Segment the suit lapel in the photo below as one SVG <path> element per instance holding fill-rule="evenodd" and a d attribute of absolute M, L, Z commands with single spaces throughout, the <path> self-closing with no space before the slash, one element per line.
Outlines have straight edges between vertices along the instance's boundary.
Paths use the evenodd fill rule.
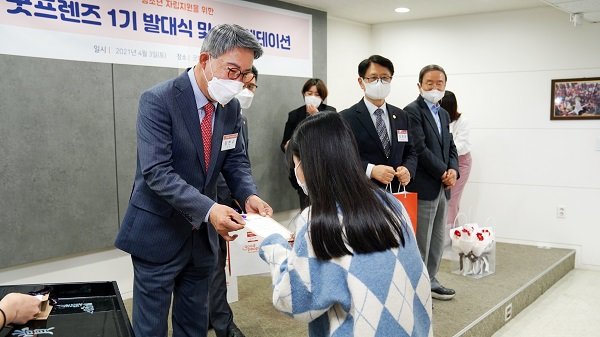
<path fill-rule="evenodd" d="M 390 133 L 391 153 L 390 158 L 392 158 L 394 153 L 395 153 L 398 141 L 397 132 L 398 128 L 396 126 L 396 121 L 398 117 L 396 113 L 393 109 L 389 104 L 385 103 L 387 108 L 390 128 Z"/>
<path fill-rule="evenodd" d="M 185 121 L 190 137 L 196 149 L 197 155 L 203 169 L 205 173 L 204 154 L 200 130 L 200 124 L 199 117 L 193 90 L 186 71 L 181 74 L 175 81 L 174 85 L 179 91 L 175 96 L 175 100 L 180 111 L 179 112 Z"/>
<path fill-rule="evenodd" d="M 385 152 L 382 144 L 378 134 L 376 130 L 370 114 L 363 100 L 361 100 L 357 105 L 356 111 L 357 119 L 363 126 L 367 132 L 376 144 L 378 144 L 378 147 L 384 156 L 385 158 Z"/>
<path fill-rule="evenodd" d="M 422 111 L 426 118 L 433 133 L 436 135 L 440 145 L 443 145 L 441 136 L 437 128 L 437 124 L 434 119 L 433 115 L 428 106 L 424 100 L 421 96 L 419 96 L 420 100 L 419 101 Z"/>
<path fill-rule="evenodd" d="M 247 118 L 245 115 L 241 115 L 242 122 L 241 135 L 240 140 L 241 138 L 244 142 L 245 149 L 245 153 L 249 161 L 249 136 L 248 131 Z"/>
<path fill-rule="evenodd" d="M 447 114 L 446 114 L 444 109 L 440 107 L 439 114 L 441 126 L 441 139 L 443 154 L 445 161 L 448 161 L 449 157 L 449 143 L 447 140 L 450 140 L 449 129 L 444 127 L 445 125 L 449 125 L 449 119 L 450 118 L 446 119 Z"/>
<path fill-rule="evenodd" d="M 247 121 L 247 117 L 243 115 L 241 116 L 242 120 L 242 126 L 241 130 L 242 134 L 242 139 L 243 139 L 246 146 L 246 150 L 248 148 L 249 138 Z"/>

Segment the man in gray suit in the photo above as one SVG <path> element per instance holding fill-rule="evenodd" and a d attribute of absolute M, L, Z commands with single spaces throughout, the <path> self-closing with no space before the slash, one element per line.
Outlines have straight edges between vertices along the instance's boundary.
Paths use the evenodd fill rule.
<path fill-rule="evenodd" d="M 254 36 L 248 31 L 238 25 L 220 25 L 213 28 L 204 40 L 198 63 L 176 78 L 159 84 L 143 93 L 140 100 L 137 124 L 137 169 L 129 205 L 115 243 L 117 247 L 131 254 L 134 271 L 133 310 L 133 328 L 136 336 L 145 337 L 155 336 L 166 337 L 169 308 L 172 300 L 172 324 L 174 337 L 207 335 L 209 285 L 216 267 L 220 235 L 226 240 L 236 239 L 228 233 L 243 228 L 244 221 L 240 214 L 229 206 L 216 203 L 216 184 L 219 173 L 223 174 L 237 200 L 241 201 L 247 212 L 270 216 L 273 212 L 269 205 L 259 198 L 242 142 L 237 141 L 241 126 L 239 101 L 232 98 L 242 90 L 243 83 L 251 81 L 254 75 L 251 71 L 253 60 L 262 55 L 262 48 Z"/>
<path fill-rule="evenodd" d="M 431 282 L 432 297 L 441 300 L 451 300 L 455 295 L 455 290 L 442 286 L 436 277 L 442 257 L 444 236 L 449 234 L 445 232 L 447 212 L 447 202 L 450 196 L 450 189 L 455 183 L 459 176 L 457 151 L 449 130 L 450 117 L 448 112 L 441 108 L 439 102 L 444 95 L 447 77 L 443 68 L 437 65 L 429 65 L 420 70 L 418 87 L 421 95 L 403 109 L 408 113 L 410 121 L 410 132 L 414 148 L 418 157 L 417 171 L 412 181 L 407 185 L 407 191 L 418 192 L 417 242 L 423 259 L 427 267 Z"/>
<path fill-rule="evenodd" d="M 214 330 L 217 337 L 244 337 L 244 335 L 233 321 L 233 313 L 227 301 L 227 290 L 225 270 L 227 251 L 227 243 L 221 236 L 219 239 L 220 247 L 217 268 L 214 274 L 212 283 L 210 287 L 209 315 L 210 325 Z M 252 71 L 254 78 L 249 82 L 244 84 L 244 90 L 236 96 L 240 103 L 241 108 L 240 113 L 242 120 L 242 126 L 238 141 L 243 141 L 245 146 L 245 153 L 249 159 L 248 152 L 249 138 L 248 133 L 247 118 L 243 111 L 249 108 L 252 102 L 253 97 L 257 87 L 256 83 L 258 76 L 258 70 L 252 65 Z M 217 184 L 217 201 L 221 204 L 227 205 L 241 212 L 243 210 L 239 201 L 235 200 L 223 176 L 220 174 Z"/>

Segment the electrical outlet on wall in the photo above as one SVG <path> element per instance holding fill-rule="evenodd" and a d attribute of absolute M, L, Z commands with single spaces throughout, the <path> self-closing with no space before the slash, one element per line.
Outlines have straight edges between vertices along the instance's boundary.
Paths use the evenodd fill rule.
<path fill-rule="evenodd" d="M 505 312 L 504 319 L 505 317 L 505 322 L 511 319 L 512 317 L 512 302 L 505 307 Z"/>
<path fill-rule="evenodd" d="M 556 217 L 562 219 L 566 218 L 566 206 L 562 205 L 558 205 L 556 209 Z"/>

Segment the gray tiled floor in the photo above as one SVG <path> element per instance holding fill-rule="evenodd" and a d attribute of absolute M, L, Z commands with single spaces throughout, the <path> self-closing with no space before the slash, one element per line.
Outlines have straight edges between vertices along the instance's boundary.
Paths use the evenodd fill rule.
<path fill-rule="evenodd" d="M 492 336 L 494 337 L 585 337 L 600 336 L 600 294 L 597 290 L 600 279 L 600 271 L 576 269 L 568 274 L 532 304 L 509 322 L 501 329 Z"/>
<path fill-rule="evenodd" d="M 600 280 L 600 271 L 580 270 L 573 270 L 551 288 L 529 307 L 514 318 L 509 323 L 496 333 L 492 337 L 551 337 L 600 336 L 600 323 L 597 319 L 600 315 L 600 293 L 594 295 L 594 287 Z M 248 336 L 260 336 L 269 335 L 268 331 L 279 331 L 279 336 L 306 336 L 306 325 L 301 322 L 294 321 L 277 312 L 272 306 L 268 295 L 269 283 L 268 277 L 262 276 L 243 277 L 240 283 L 240 297 L 244 300 L 231 304 L 238 324 Z M 296 212 L 291 212 L 287 214 L 276 214 L 275 218 L 283 224 L 289 224 L 289 220 Z M 443 305 L 448 303 L 436 302 L 438 306 L 438 317 L 442 314 Z M 268 313 L 269 320 L 260 319 L 260 313 Z M 252 313 L 248 313 L 248 300 L 250 300 Z M 210 332 L 209 337 L 214 336 L 214 332 Z M 457 299 L 453 305 L 459 304 Z M 285 328 L 281 329 L 282 324 Z"/>

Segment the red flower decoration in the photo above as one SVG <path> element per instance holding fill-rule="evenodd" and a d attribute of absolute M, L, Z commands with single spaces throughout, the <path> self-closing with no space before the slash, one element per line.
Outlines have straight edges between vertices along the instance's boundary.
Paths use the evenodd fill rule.
<path fill-rule="evenodd" d="M 459 230 L 455 230 L 454 233 L 454 234 L 456 237 L 460 237 L 461 235 L 460 231 Z"/>
<path fill-rule="evenodd" d="M 479 241 L 483 241 L 484 239 L 483 234 L 481 233 L 477 233 L 476 235 Z"/>

